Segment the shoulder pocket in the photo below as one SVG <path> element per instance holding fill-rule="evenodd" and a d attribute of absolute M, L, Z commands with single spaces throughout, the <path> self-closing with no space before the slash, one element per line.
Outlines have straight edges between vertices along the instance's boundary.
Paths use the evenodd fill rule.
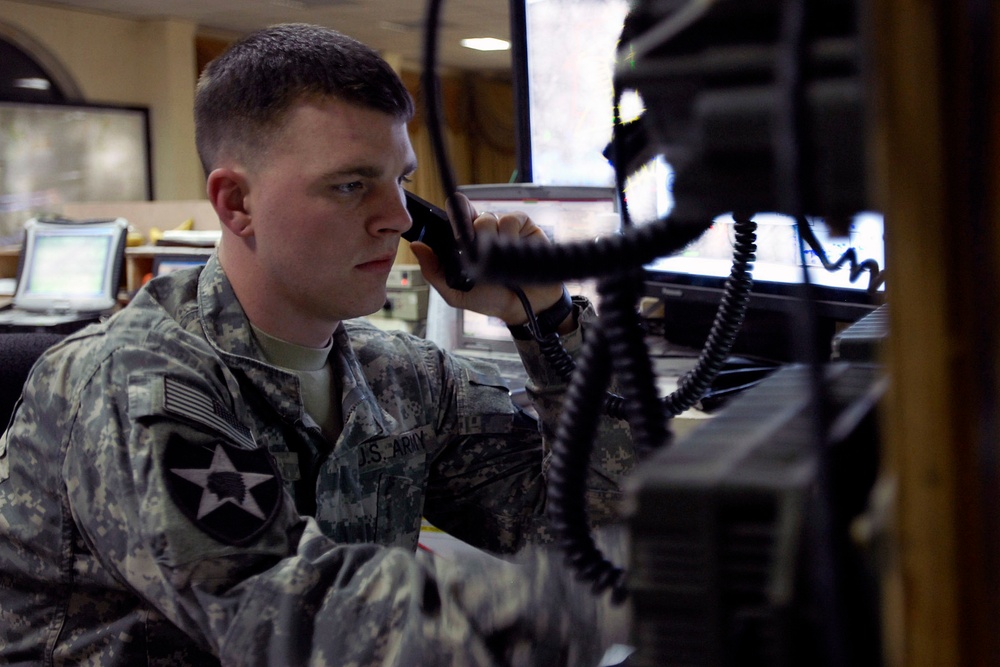
<path fill-rule="evenodd" d="M 469 366 L 465 368 L 466 375 L 470 383 L 474 385 L 499 388 L 510 392 L 509 382 L 495 371 L 490 370 L 488 371 Z"/>
<path fill-rule="evenodd" d="M 251 450 L 257 446 L 251 430 L 237 418 L 235 414 L 205 390 L 173 377 L 156 374 L 140 374 L 129 377 L 128 395 L 129 411 L 136 419 L 146 416 L 167 416 L 208 428 L 240 447 Z"/>

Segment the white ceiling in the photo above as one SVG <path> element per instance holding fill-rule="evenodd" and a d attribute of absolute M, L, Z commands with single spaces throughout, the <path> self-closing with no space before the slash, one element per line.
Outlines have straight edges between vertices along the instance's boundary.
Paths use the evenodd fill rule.
<path fill-rule="evenodd" d="M 235 36 L 278 22 L 306 22 L 329 26 L 363 41 L 381 52 L 400 54 L 407 68 L 420 70 L 425 4 L 424 0 L 46 0 L 42 2 L 22 0 L 31 4 L 66 7 L 130 18 L 175 18 L 193 21 L 210 33 L 214 31 Z M 508 0 L 453 0 L 443 2 L 438 45 L 439 65 L 464 69 L 505 71 L 510 69 L 510 52 L 477 52 L 460 46 L 459 40 L 466 37 L 492 37 L 509 40 Z"/>

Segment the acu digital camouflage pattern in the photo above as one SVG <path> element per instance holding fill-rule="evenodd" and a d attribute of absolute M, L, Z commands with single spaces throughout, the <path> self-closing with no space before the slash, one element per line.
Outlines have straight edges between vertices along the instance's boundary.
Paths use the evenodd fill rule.
<path fill-rule="evenodd" d="M 266 364 L 231 288 L 214 257 L 205 268 L 152 281 L 127 308 L 107 322 L 75 334 L 51 350 L 35 368 L 18 411 L 0 445 L 0 664 L 174 665 L 229 664 L 401 665 L 586 664 L 593 661 L 601 637 L 595 630 L 595 598 L 578 592 L 557 562 L 537 553 L 516 565 L 486 556 L 451 562 L 415 553 L 421 516 L 472 544 L 508 554 L 530 542 L 545 541 L 545 448 L 536 423 L 512 405 L 506 388 L 491 367 L 457 361 L 418 337 L 385 333 L 360 322 L 345 323 L 335 335 L 335 363 L 342 379 L 344 432 L 332 448 L 304 410 L 296 376 Z M 611 518 L 620 482 L 632 465 L 632 449 L 622 424 L 607 423 L 594 455 L 599 467 L 591 476 L 591 517 Z M 529 343 L 524 347 L 543 421 L 552 429 L 561 397 Z M 209 478 L 222 470 L 237 487 L 208 496 Z M 257 494 L 269 479 L 279 480 L 278 493 Z M 223 506 L 232 520 L 210 524 Z"/>

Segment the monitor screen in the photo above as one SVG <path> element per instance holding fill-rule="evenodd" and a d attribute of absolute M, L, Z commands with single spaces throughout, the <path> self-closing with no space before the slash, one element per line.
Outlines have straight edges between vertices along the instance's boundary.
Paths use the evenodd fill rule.
<path fill-rule="evenodd" d="M 620 224 L 613 187 L 582 187 L 566 186 L 548 187 L 535 185 L 515 184 L 511 185 L 474 185 L 460 188 L 478 212 L 490 211 L 498 214 L 514 211 L 523 211 L 544 231 L 552 242 L 558 243 L 591 240 L 618 233 Z M 510 341 L 510 334 L 503 322 L 498 319 L 475 313 L 463 312 L 461 334 L 466 340 L 485 340 Z M 566 285 L 571 294 L 588 296 L 596 305 L 597 301 L 595 280 L 582 281 L 567 281 Z"/>
<path fill-rule="evenodd" d="M 135 201 L 152 199 L 152 190 L 148 112 L 145 108 L 131 107 L 0 102 L 0 237 L 14 236 L 28 219 L 59 213 L 65 203 L 105 201 Z"/>
<path fill-rule="evenodd" d="M 101 311 L 115 306 L 123 259 L 127 222 L 122 219 L 85 223 L 60 222 L 50 223 L 32 219 L 25 227 L 26 233 L 14 302 L 17 307 L 33 310 Z"/>
<path fill-rule="evenodd" d="M 154 257 L 152 272 L 153 277 L 157 277 L 185 269 L 198 267 L 206 265 L 209 255 L 166 255 L 161 254 Z"/>
<path fill-rule="evenodd" d="M 717 216 L 708 230 L 677 253 L 659 259 L 646 266 L 648 270 L 662 279 L 668 279 L 672 275 L 681 281 L 685 275 L 692 281 L 702 278 L 726 278 L 730 272 L 733 256 L 734 222 L 730 215 Z M 799 235 L 794 221 L 791 217 L 775 214 L 759 214 L 753 217 L 757 224 L 756 258 L 753 267 L 754 283 L 760 285 L 790 285 L 804 282 L 799 247 Z M 885 265 L 882 215 L 862 212 L 853 219 L 846 237 L 832 236 L 822 222 L 813 222 L 811 227 L 829 262 L 834 262 L 849 249 L 853 249 L 859 260 L 872 259 L 882 269 Z M 807 246 L 805 257 L 811 283 L 819 287 L 861 293 L 868 291 L 870 274 L 865 272 L 852 281 L 849 262 L 834 272 L 825 270 L 818 252 Z M 884 290 L 884 283 L 877 289 Z"/>
<path fill-rule="evenodd" d="M 751 268 L 752 284 L 746 316 L 735 342 L 734 352 L 781 361 L 803 360 L 805 345 L 811 345 L 822 354 L 830 353 L 833 336 L 842 328 L 866 315 L 885 302 L 885 281 L 874 281 L 871 272 L 863 270 L 852 281 L 849 261 L 833 272 L 824 268 L 818 253 L 807 246 L 804 254 L 810 289 L 805 291 L 805 272 L 800 257 L 798 232 L 792 218 L 774 214 L 759 214 L 753 218 L 758 223 L 755 259 Z M 664 336 L 669 342 L 698 349 L 704 344 L 723 296 L 726 282 L 732 268 L 734 223 L 730 215 L 716 217 L 709 229 L 683 249 L 646 265 L 645 295 L 657 299 L 662 305 L 662 322 Z M 858 262 L 873 260 L 882 272 L 885 268 L 882 215 L 862 212 L 853 219 L 847 236 L 832 236 L 822 222 L 814 221 L 810 226 L 829 263 L 836 263 L 848 249 L 853 249 Z M 804 300 L 808 297 L 816 318 L 815 341 L 802 340 Z"/>
<path fill-rule="evenodd" d="M 629 0 L 524 0 L 515 0 L 511 7 L 514 38 L 514 86 L 528 112 L 518 115 L 518 164 L 521 180 L 543 185 L 597 186 L 610 187 L 616 185 L 614 167 L 603 154 L 612 138 L 615 122 L 630 123 L 641 117 L 645 105 L 635 89 L 622 90 L 617 122 L 615 117 L 613 75 L 617 57 L 616 51 L 630 4 Z M 629 219 L 637 224 L 665 217 L 674 205 L 671 190 L 674 169 L 661 157 L 655 157 L 629 172 L 623 187 Z"/>
<path fill-rule="evenodd" d="M 98 296 L 105 290 L 108 277 L 104 270 L 112 249 L 113 238 L 99 234 L 88 234 L 84 235 L 46 232 L 37 237 L 34 245 L 33 260 L 28 269 L 25 294 L 35 296 L 60 296 L 65 297 Z"/>

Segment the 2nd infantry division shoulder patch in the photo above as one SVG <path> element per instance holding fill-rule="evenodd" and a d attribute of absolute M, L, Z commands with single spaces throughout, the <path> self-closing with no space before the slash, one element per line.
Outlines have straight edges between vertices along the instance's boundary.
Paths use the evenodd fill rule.
<path fill-rule="evenodd" d="M 266 448 L 247 449 L 218 440 L 209 445 L 194 444 L 174 434 L 167 443 L 165 454 L 166 484 L 171 497 L 181 511 L 200 529 L 223 543 L 240 546 L 250 543 L 261 534 L 277 513 L 282 497 L 281 479 Z"/>

